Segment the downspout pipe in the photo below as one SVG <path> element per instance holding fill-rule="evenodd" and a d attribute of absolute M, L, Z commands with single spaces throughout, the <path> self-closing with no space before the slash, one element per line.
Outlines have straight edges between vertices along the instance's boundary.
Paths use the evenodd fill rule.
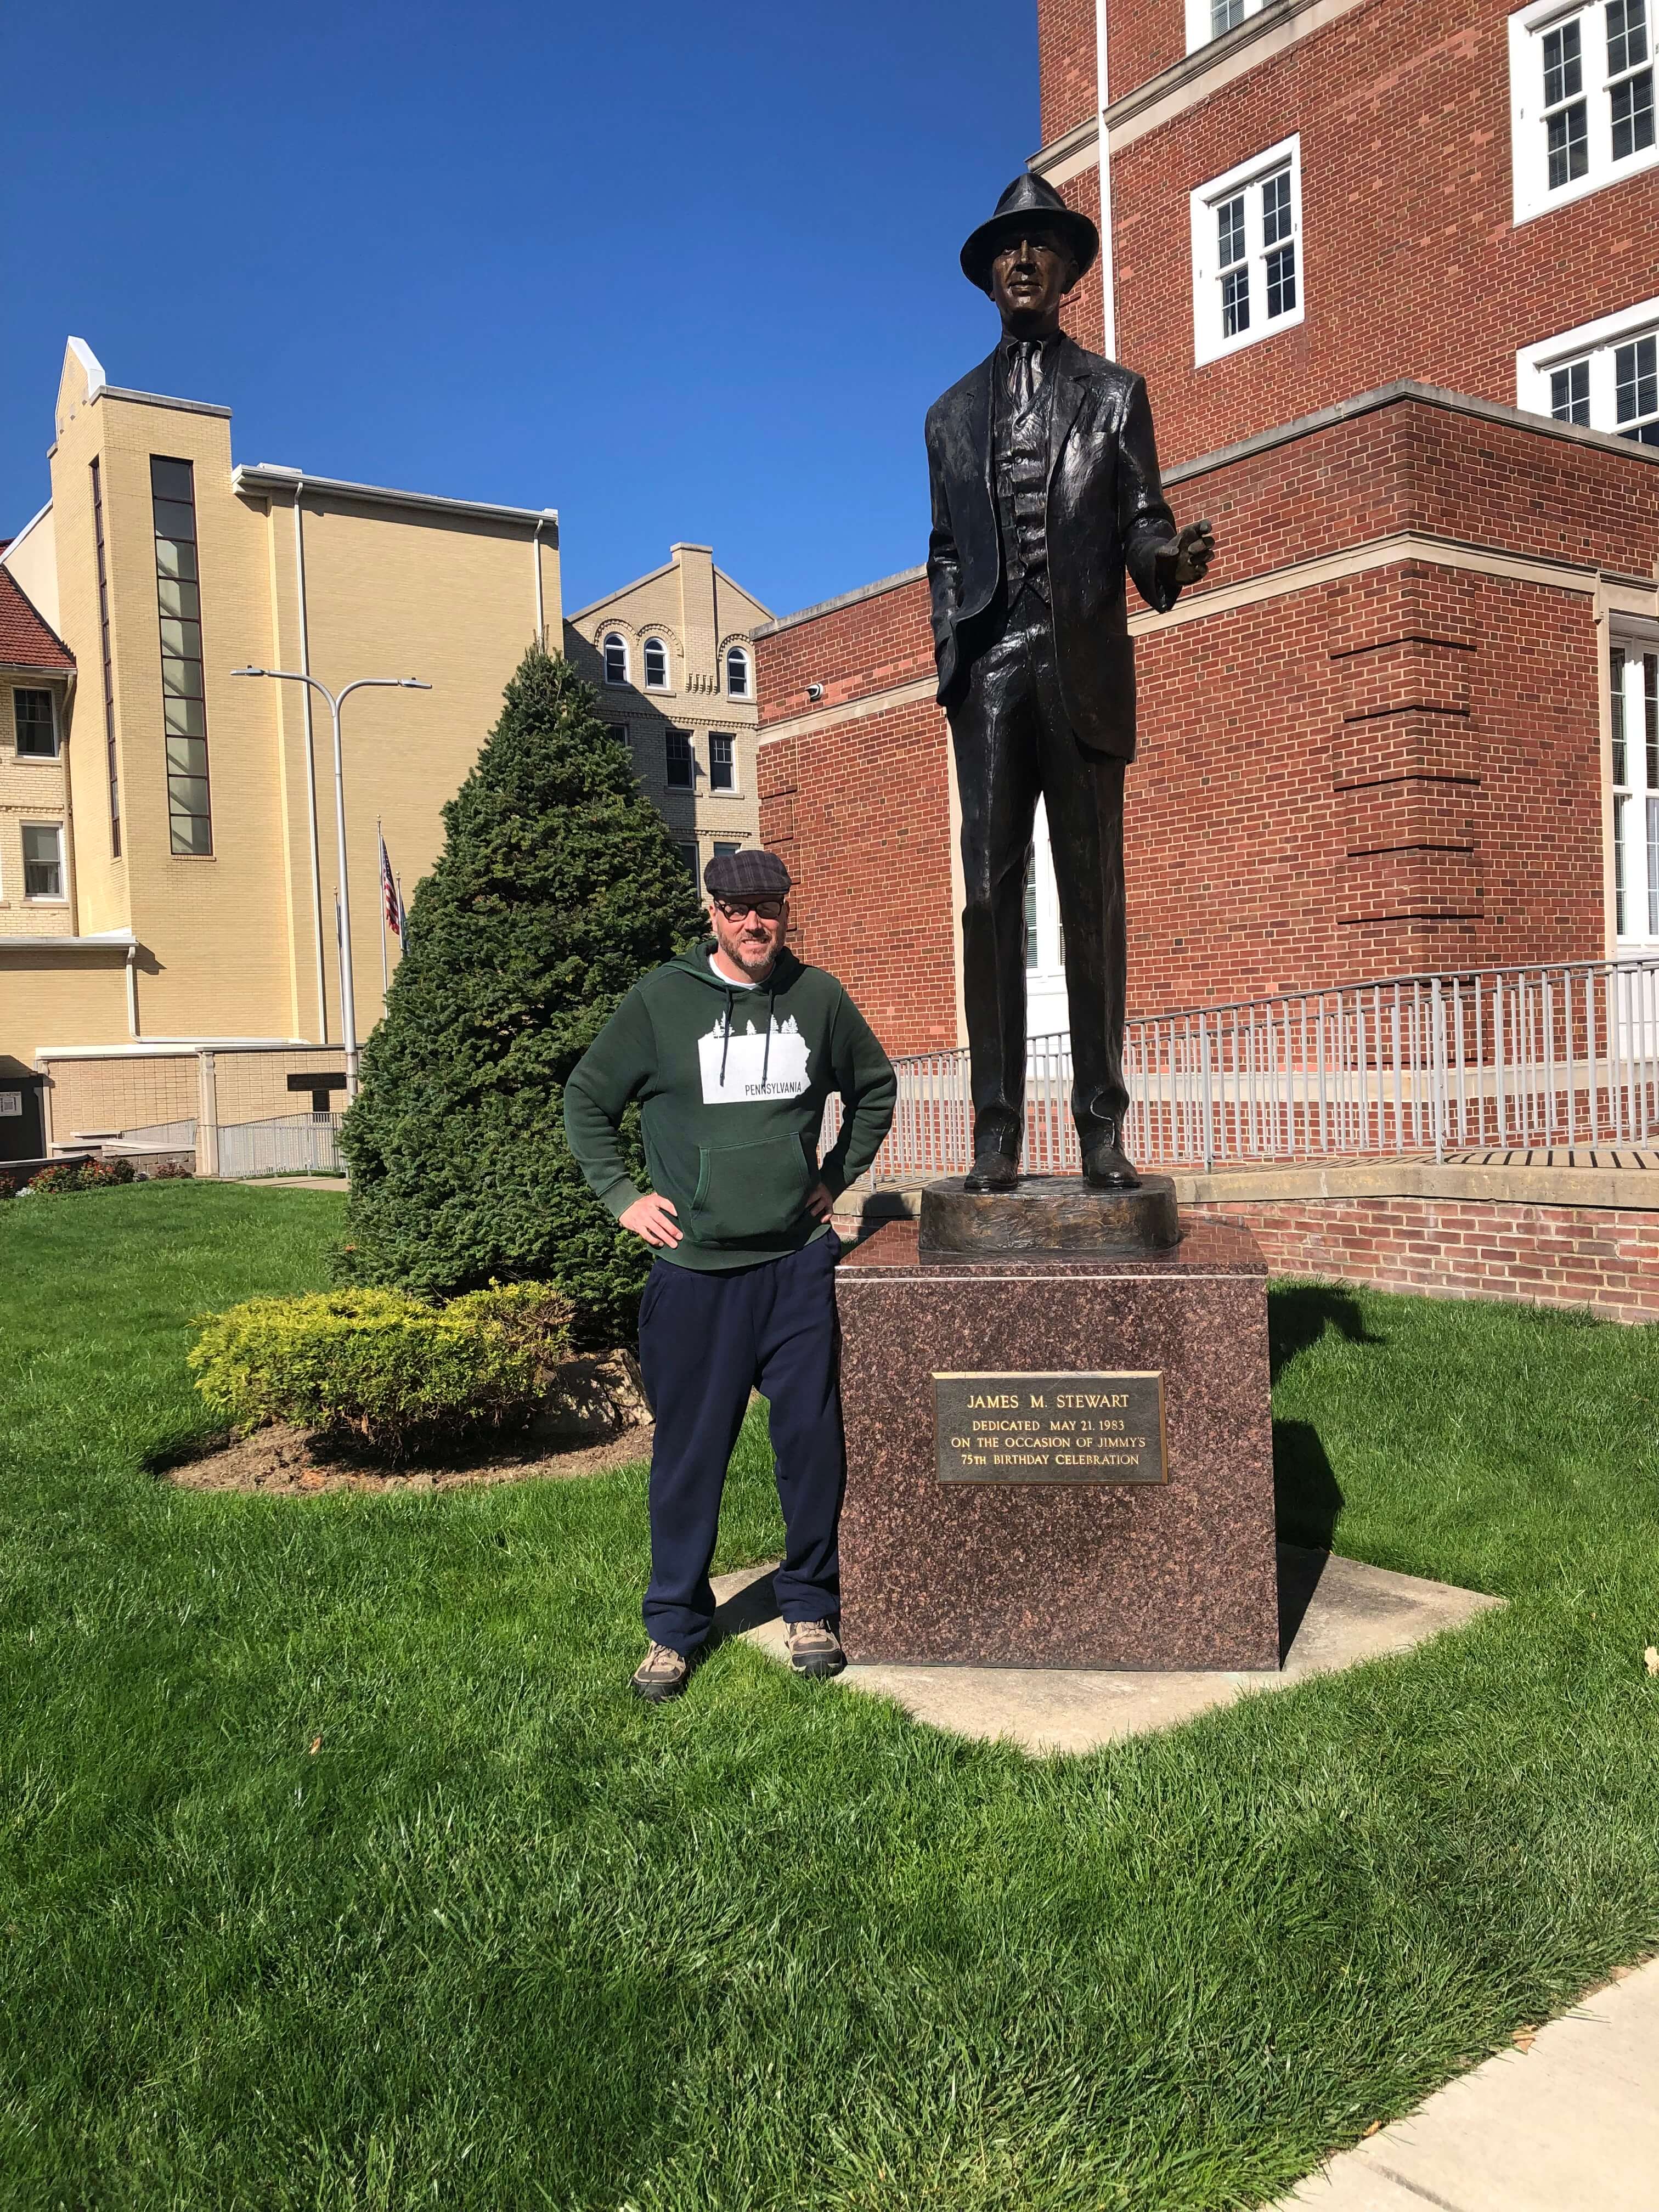
<path fill-rule="evenodd" d="M 135 942 L 127 948 L 125 960 L 125 992 L 130 1036 L 137 1041 L 140 1036 L 137 976 L 137 945 Z"/>
<path fill-rule="evenodd" d="M 319 1045 L 328 1042 L 324 925 L 321 901 L 319 816 L 314 759 L 314 737 L 311 685 L 302 686 L 308 833 L 313 893 L 316 1002 Z M 301 504 L 305 483 L 301 475 L 295 484 L 294 514 L 301 672 L 310 675 L 306 577 Z"/>
<path fill-rule="evenodd" d="M 540 556 L 540 538 L 544 520 L 538 518 L 532 531 L 532 562 L 534 573 L 537 643 L 544 652 L 546 648 L 546 634 L 544 586 Z"/>
<path fill-rule="evenodd" d="M 1099 204 L 1100 262 L 1103 298 L 1103 351 L 1109 359 L 1116 358 L 1112 207 L 1106 109 L 1109 104 L 1108 0 L 1096 0 L 1097 164 Z"/>

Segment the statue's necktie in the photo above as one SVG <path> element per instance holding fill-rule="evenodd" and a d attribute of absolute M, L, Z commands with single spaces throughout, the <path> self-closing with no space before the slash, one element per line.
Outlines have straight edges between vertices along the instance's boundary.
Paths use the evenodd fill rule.
<path fill-rule="evenodd" d="M 1009 382 L 1010 393 L 1021 412 L 1030 410 L 1042 380 L 1042 349 L 1040 341 L 1016 341 L 1012 343 Z"/>

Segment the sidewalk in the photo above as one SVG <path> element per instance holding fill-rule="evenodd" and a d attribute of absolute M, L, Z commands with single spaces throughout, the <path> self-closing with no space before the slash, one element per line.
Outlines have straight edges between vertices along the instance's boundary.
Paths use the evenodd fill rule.
<path fill-rule="evenodd" d="M 1505 2051 L 1444 2087 L 1413 2114 L 1332 2160 L 1270 2212 L 1659 2212 L 1659 1959 L 1589 1995 L 1572 2013 L 1540 2028 L 1528 2051 Z"/>

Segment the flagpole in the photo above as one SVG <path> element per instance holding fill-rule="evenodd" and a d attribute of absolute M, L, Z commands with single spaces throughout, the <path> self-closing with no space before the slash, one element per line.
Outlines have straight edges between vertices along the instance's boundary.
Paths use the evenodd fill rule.
<path fill-rule="evenodd" d="M 382 972 L 382 1012 L 384 1017 L 389 985 L 388 958 L 386 939 L 387 930 L 384 884 L 386 870 L 386 857 L 380 817 L 377 817 L 377 902 L 380 911 L 380 938 Z"/>

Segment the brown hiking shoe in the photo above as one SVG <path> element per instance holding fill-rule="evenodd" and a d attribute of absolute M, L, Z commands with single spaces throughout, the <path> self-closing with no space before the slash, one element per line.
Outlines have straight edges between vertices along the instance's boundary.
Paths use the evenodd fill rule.
<path fill-rule="evenodd" d="M 665 1702 L 679 1695 L 684 1690 L 690 1669 L 690 1661 L 685 1656 L 653 1640 L 649 1644 L 646 1656 L 631 1678 L 631 1686 L 637 1696 L 647 1702 Z"/>
<path fill-rule="evenodd" d="M 846 1665 L 846 1656 L 838 1638 L 825 1620 L 786 1623 L 785 1636 L 792 1669 L 811 1678 L 826 1678 L 838 1674 Z"/>

